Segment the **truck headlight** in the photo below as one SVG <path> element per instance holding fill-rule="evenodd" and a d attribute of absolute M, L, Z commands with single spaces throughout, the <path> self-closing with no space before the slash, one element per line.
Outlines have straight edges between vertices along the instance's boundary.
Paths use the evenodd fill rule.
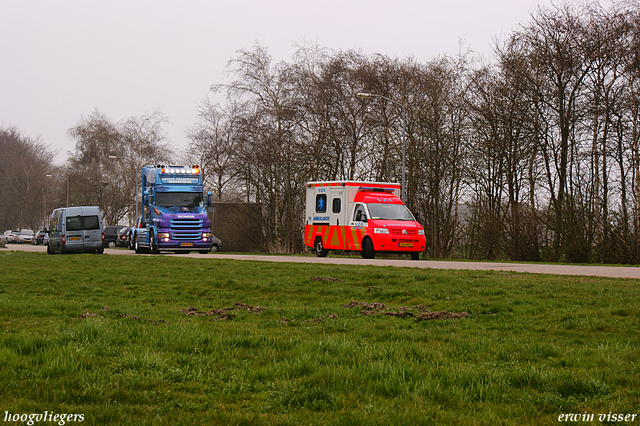
<path fill-rule="evenodd" d="M 202 239 L 206 241 L 211 239 L 212 235 L 212 233 L 204 232 L 202 235 Z"/>
<path fill-rule="evenodd" d="M 424 229 L 420 229 L 419 231 L 418 229 L 418 235 L 424 236 L 425 234 Z"/>
<path fill-rule="evenodd" d="M 374 234 L 389 234 L 389 230 L 386 228 L 374 228 Z"/>
<path fill-rule="evenodd" d="M 170 233 L 158 233 L 158 237 L 161 238 L 166 238 L 168 239 L 170 235 L 168 234 Z"/>

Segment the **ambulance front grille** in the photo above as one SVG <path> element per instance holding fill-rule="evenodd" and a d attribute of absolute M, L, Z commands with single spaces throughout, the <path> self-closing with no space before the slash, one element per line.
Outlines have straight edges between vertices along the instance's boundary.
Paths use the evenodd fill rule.
<path fill-rule="evenodd" d="M 393 229 L 390 229 L 391 234 L 396 235 L 415 235 L 417 234 L 417 230 L 413 229 L 408 229 L 406 230 L 406 234 L 403 234 L 403 229 L 401 228 L 397 228 Z"/>

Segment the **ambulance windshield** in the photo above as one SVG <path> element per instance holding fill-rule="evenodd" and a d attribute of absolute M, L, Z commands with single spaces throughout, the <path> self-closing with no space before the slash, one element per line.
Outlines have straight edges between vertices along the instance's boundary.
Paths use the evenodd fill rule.
<path fill-rule="evenodd" d="M 394 220 L 415 221 L 415 219 L 407 207 L 401 204 L 368 203 L 370 204 L 367 204 L 371 219 L 378 220 Z"/>

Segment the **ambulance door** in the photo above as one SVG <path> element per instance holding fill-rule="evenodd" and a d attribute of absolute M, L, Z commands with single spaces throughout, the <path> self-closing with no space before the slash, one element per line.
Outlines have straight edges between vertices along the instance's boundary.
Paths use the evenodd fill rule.
<path fill-rule="evenodd" d="M 330 209 L 329 213 L 330 219 L 330 225 L 335 226 L 346 226 L 346 211 L 345 198 L 346 190 L 343 188 L 331 188 L 330 193 Z"/>
<path fill-rule="evenodd" d="M 362 248 L 361 242 L 366 230 L 368 218 L 368 213 L 366 207 L 363 203 L 355 203 L 349 217 L 349 224 L 351 235 L 349 239 L 349 250 L 361 250 Z"/>
<path fill-rule="evenodd" d="M 346 195 L 346 190 L 342 187 L 330 188 L 328 195 L 328 206 L 327 213 L 329 216 L 329 233 L 325 242 L 325 247 L 333 249 L 347 249 L 346 245 L 345 232 L 346 218 L 347 218 L 345 201 Z"/>

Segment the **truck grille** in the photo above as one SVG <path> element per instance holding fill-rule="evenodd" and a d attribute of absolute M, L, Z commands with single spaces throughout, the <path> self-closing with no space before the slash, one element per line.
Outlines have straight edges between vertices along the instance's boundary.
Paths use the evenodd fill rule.
<path fill-rule="evenodd" d="M 201 239 L 201 232 L 203 224 L 203 219 L 191 219 L 175 218 L 170 221 L 171 238 L 175 240 L 197 240 Z"/>

